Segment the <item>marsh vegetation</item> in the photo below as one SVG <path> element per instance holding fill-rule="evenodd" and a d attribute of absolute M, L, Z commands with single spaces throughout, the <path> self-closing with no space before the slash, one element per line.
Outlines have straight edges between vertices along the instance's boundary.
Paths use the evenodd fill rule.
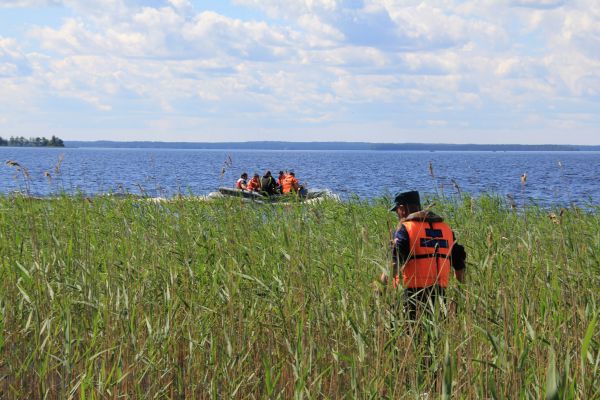
<path fill-rule="evenodd" d="M 0 198 L 0 398 L 350 398 L 416 398 L 426 392 L 430 398 L 600 398 L 600 339 L 597 320 L 600 309 L 600 210 L 549 210 L 531 207 L 516 211 L 496 197 L 433 199 L 435 211 L 448 219 L 468 253 L 468 283 L 460 290 L 453 281 L 447 296 L 456 302 L 456 312 L 435 321 L 422 319 L 418 333 L 410 332 L 399 308 L 400 290 L 374 291 L 374 281 L 388 265 L 390 231 L 397 224 L 384 199 L 372 201 L 324 202 L 317 205 L 257 205 L 233 199 L 206 202 L 184 197 L 158 204 L 133 198 L 67 196 L 40 200 L 19 196 Z"/>

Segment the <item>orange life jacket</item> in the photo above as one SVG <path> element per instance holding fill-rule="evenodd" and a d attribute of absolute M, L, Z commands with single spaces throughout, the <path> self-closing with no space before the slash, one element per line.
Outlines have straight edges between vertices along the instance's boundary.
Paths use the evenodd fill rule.
<path fill-rule="evenodd" d="M 293 176 L 289 175 L 288 174 L 283 181 L 282 189 L 282 193 L 287 194 L 285 193 L 290 193 L 292 190 L 297 191 L 298 189 L 298 180 Z"/>
<path fill-rule="evenodd" d="M 452 248 L 454 244 L 453 233 L 449 225 L 443 222 L 437 222 L 417 221 L 416 220 L 403 222 L 408 234 L 410 245 L 410 253 L 408 261 L 406 262 L 402 272 L 404 288 L 425 288 L 436 284 L 442 287 L 447 287 L 449 278 L 451 265 L 450 258 Z"/>
<path fill-rule="evenodd" d="M 258 191 L 259 188 L 260 190 L 260 181 L 257 179 L 254 178 L 248 182 L 246 189 L 250 191 Z"/>
<path fill-rule="evenodd" d="M 239 189 L 246 189 L 247 183 L 246 185 L 246 180 L 242 178 L 241 178 L 237 180 L 236 184 L 236 188 Z"/>
<path fill-rule="evenodd" d="M 289 175 L 285 175 L 285 174 L 283 175 L 279 177 L 278 176 L 277 184 L 281 187 L 283 187 L 283 183 L 286 178 Z"/>

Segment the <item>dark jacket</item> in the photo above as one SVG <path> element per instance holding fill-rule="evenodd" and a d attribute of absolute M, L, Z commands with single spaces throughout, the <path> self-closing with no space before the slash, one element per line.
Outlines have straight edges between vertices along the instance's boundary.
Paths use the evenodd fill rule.
<path fill-rule="evenodd" d="M 277 185 L 274 178 L 272 176 L 268 176 L 268 177 L 263 176 L 261 180 L 262 190 L 264 192 L 269 195 L 274 195 L 277 191 Z"/>

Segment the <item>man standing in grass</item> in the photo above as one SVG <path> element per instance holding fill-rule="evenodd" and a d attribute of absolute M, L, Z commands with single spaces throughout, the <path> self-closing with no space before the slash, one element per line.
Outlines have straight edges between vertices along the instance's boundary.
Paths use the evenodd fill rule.
<path fill-rule="evenodd" d="M 421 209 L 420 198 L 418 191 L 411 191 L 398 194 L 390 211 L 396 212 L 399 219 L 399 225 L 394 234 L 392 245 L 392 273 L 394 287 L 399 286 L 401 277 L 404 290 L 404 299 L 405 309 L 409 320 L 415 321 L 421 310 L 428 309 L 430 304 L 435 304 L 436 298 L 443 299 L 445 289 L 448 284 L 451 267 L 458 281 L 462 283 L 465 281 L 465 268 L 466 254 L 463 246 L 456 243 L 454 235 L 449 225 L 444 222 L 442 218 L 430 211 Z M 381 280 L 385 285 L 388 281 L 388 274 L 382 273 Z"/>

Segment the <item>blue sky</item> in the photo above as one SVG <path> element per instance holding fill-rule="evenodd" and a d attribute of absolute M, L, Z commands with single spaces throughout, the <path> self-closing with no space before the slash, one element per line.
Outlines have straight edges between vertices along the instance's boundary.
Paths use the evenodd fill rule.
<path fill-rule="evenodd" d="M 387 0 L 1 0 L 0 5 L 0 136 L 57 136 L 69 140 L 245 141 L 250 140 L 487 143 L 551 143 L 600 144 L 600 3 L 596 0 L 433 0 L 429 1 Z"/>

